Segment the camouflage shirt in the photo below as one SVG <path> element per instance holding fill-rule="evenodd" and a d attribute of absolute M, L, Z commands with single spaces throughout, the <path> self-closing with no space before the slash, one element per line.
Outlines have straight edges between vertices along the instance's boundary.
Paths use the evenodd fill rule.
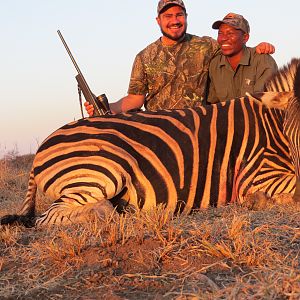
<path fill-rule="evenodd" d="M 187 33 L 184 40 L 172 46 L 164 46 L 160 39 L 149 45 L 136 56 L 133 66 L 129 85 L 128 94 L 141 95 L 145 95 L 145 108 L 149 110 L 170 109 L 200 106 L 207 93 L 207 84 L 209 65 L 212 58 L 216 54 L 219 47 L 216 41 L 209 37 L 198 37 Z"/>

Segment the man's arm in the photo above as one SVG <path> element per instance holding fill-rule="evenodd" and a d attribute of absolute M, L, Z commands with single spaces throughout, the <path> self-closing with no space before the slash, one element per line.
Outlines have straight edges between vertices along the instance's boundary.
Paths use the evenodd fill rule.
<path fill-rule="evenodd" d="M 144 103 L 145 99 L 145 95 L 138 95 L 128 94 L 128 95 L 122 98 L 118 101 L 113 103 L 110 103 L 110 109 L 112 113 L 116 114 L 121 112 L 125 112 L 134 109 L 138 109 L 142 107 Z M 85 102 L 84 105 L 87 112 L 89 116 L 93 116 L 94 111 L 94 107 L 89 102 Z"/>
<path fill-rule="evenodd" d="M 261 54 L 274 54 L 275 52 L 275 46 L 267 42 L 261 42 L 255 47 L 254 48 L 256 49 L 256 53 Z M 220 47 L 216 40 L 212 39 L 212 45 L 214 50 L 213 53 L 214 53 L 213 56 L 214 57 L 221 53 Z"/>
<path fill-rule="evenodd" d="M 271 55 L 259 55 L 259 61 L 256 75 L 256 79 L 254 87 L 254 93 L 257 92 L 261 92 L 265 90 L 265 85 L 269 78 L 273 75 L 278 71 L 278 68 L 276 62 Z"/>
<path fill-rule="evenodd" d="M 122 98 L 118 101 L 110 104 L 110 108 L 111 110 L 114 114 L 140 108 L 143 106 L 145 100 L 145 96 L 143 95 L 138 95 L 128 94 L 128 95 Z"/>

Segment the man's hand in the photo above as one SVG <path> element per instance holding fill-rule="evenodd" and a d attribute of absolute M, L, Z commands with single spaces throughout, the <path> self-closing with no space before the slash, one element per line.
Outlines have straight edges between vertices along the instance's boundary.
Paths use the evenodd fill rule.
<path fill-rule="evenodd" d="M 84 104 L 87 114 L 88 112 L 89 117 L 92 117 L 94 113 L 94 109 L 93 105 L 86 101 Z"/>
<path fill-rule="evenodd" d="M 271 54 L 275 53 L 275 47 L 271 44 L 266 42 L 262 42 L 256 46 L 256 52 L 259 54 Z"/>

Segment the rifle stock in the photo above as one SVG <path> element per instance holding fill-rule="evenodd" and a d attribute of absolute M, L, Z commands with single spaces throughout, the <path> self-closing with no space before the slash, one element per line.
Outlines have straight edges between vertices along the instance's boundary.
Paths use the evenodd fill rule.
<path fill-rule="evenodd" d="M 75 77 L 77 81 L 79 89 L 81 90 L 84 96 L 86 101 L 93 105 L 94 109 L 94 113 L 93 116 L 99 116 L 109 114 L 111 114 L 108 101 L 105 95 L 106 94 L 103 94 L 97 97 L 92 93 L 86 81 L 75 60 L 60 31 L 58 29 L 58 34 L 73 63 L 78 73 Z"/>

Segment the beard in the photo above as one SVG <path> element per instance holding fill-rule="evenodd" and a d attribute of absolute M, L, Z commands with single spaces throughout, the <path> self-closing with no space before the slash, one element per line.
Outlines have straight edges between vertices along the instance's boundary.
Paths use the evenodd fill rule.
<path fill-rule="evenodd" d="M 184 30 L 179 36 L 175 36 L 171 35 L 166 32 L 161 28 L 160 27 L 161 32 L 163 35 L 164 36 L 172 40 L 177 42 L 178 41 L 179 41 L 185 36 L 187 28 L 187 25 L 185 25 Z"/>

